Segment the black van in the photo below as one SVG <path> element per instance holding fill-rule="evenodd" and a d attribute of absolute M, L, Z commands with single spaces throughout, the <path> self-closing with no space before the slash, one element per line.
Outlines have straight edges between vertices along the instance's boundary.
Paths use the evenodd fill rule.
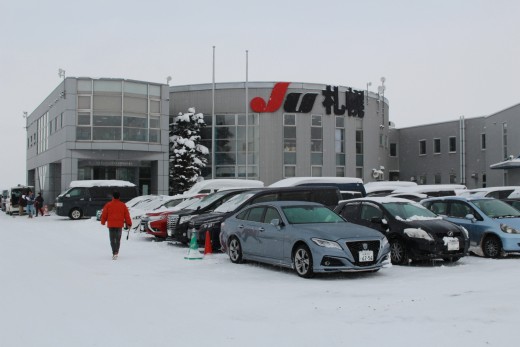
<path fill-rule="evenodd" d="M 129 182 L 124 186 L 110 183 L 110 181 L 103 181 L 99 182 L 91 181 L 76 181 L 81 183 L 77 186 L 73 186 L 65 192 L 61 194 L 55 200 L 56 214 L 60 216 L 68 216 L 70 219 L 77 220 L 83 217 L 88 217 L 95 216 L 97 211 L 102 209 L 106 203 L 112 199 L 112 195 L 114 191 L 119 191 L 121 202 L 126 202 L 134 198 L 139 195 L 137 186 Z"/>
<path fill-rule="evenodd" d="M 193 232 L 197 232 L 197 240 L 200 244 L 204 244 L 206 231 L 210 233 L 212 249 L 216 250 L 220 250 L 220 225 L 226 218 L 245 207 L 252 204 L 271 201 L 304 201 L 321 203 L 330 209 L 334 209 L 342 198 L 338 187 L 317 186 L 313 186 L 299 187 L 291 187 L 269 188 L 257 189 L 244 192 L 236 195 L 221 205 L 212 212 L 197 216 L 190 220 L 186 238 L 181 241 L 186 241 L 191 239 Z"/>

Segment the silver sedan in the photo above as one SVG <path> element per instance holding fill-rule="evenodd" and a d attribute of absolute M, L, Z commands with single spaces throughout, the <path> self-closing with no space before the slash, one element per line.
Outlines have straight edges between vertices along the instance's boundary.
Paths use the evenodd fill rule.
<path fill-rule="evenodd" d="M 385 236 L 376 230 L 346 222 L 345 220 L 321 204 L 290 201 L 279 201 L 252 205 L 227 218 L 222 225 L 220 237 L 223 251 L 227 253 L 233 263 L 241 263 L 246 259 L 294 269 L 299 276 L 307 278 L 312 277 L 315 272 L 346 272 L 365 271 L 374 272 L 383 267 L 391 266 L 389 258 L 390 247 Z"/>

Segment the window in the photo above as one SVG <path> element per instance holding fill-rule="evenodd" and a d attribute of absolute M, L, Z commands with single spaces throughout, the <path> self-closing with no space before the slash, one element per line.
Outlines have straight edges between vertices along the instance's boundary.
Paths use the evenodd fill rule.
<path fill-rule="evenodd" d="M 322 119 L 322 115 L 312 115 L 311 118 L 311 165 L 323 165 L 323 138 Z"/>
<path fill-rule="evenodd" d="M 507 123 L 503 123 L 502 126 L 502 136 L 503 154 L 503 158 L 506 159 L 508 158 L 508 138 L 507 127 Z"/>
<path fill-rule="evenodd" d="M 487 134 L 483 133 L 481 135 L 481 149 L 484 150 L 486 149 L 486 135 Z"/>
<path fill-rule="evenodd" d="M 356 221 L 360 205 L 359 203 L 354 203 L 352 204 L 346 204 L 343 208 L 340 213 L 340 215 L 349 221 Z"/>
<path fill-rule="evenodd" d="M 449 152 L 451 153 L 455 153 L 456 151 L 457 145 L 456 147 L 457 142 L 456 141 L 456 137 L 452 136 L 454 137 L 449 137 Z"/>
<path fill-rule="evenodd" d="M 322 175 L 322 167 L 320 166 L 311 166 L 311 176 L 314 177 L 321 177 Z"/>
<path fill-rule="evenodd" d="M 284 114 L 284 126 L 283 130 L 284 142 L 284 164 L 296 164 L 296 144 L 297 146 L 296 137 L 296 121 L 295 114 Z M 293 176 L 285 176 L 288 177 L 295 177 Z"/>
<path fill-rule="evenodd" d="M 436 173 L 434 176 L 434 184 L 441 184 L 441 175 L 440 173 Z"/>
<path fill-rule="evenodd" d="M 383 214 L 381 210 L 377 207 L 372 205 L 364 204 L 361 207 L 361 214 L 360 218 L 366 221 L 371 222 L 373 218 L 383 218 Z"/>
<path fill-rule="evenodd" d="M 274 219 L 278 219 L 281 220 L 281 218 L 278 212 L 275 208 L 269 207 L 267 207 L 264 218 L 264 223 L 272 223 L 270 222 Z"/>
<path fill-rule="evenodd" d="M 451 217 L 460 218 L 465 218 L 465 216 L 469 214 L 473 214 L 472 209 L 468 205 L 463 202 L 458 202 L 452 201 L 450 205 L 449 214 L 447 214 Z"/>
<path fill-rule="evenodd" d="M 419 155 L 426 155 L 426 140 L 420 140 L 419 143 Z"/>
<path fill-rule="evenodd" d="M 284 178 L 291 177 L 296 177 L 296 172 L 295 174 L 296 168 L 296 166 L 294 165 L 284 165 Z"/>
<path fill-rule="evenodd" d="M 395 143 L 390 143 L 390 157 L 397 157 L 397 144 Z"/>
<path fill-rule="evenodd" d="M 438 138 L 434 138 L 433 141 L 433 153 L 436 154 L 440 154 L 441 152 L 441 140 Z"/>
<path fill-rule="evenodd" d="M 457 183 L 457 179 L 456 174 L 452 173 L 450 173 L 450 184 L 455 184 Z"/>
<path fill-rule="evenodd" d="M 364 162 L 363 155 L 364 151 L 363 146 L 363 130 L 356 130 L 356 166 L 361 167 L 363 166 L 363 160 Z"/>
<path fill-rule="evenodd" d="M 336 164 L 338 166 L 345 166 L 345 136 L 344 121 L 344 117 L 336 117 L 335 141 Z"/>

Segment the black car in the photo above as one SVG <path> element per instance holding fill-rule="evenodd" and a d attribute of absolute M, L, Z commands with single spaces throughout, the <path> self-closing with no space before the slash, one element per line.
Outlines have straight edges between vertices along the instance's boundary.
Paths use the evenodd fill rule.
<path fill-rule="evenodd" d="M 232 189 L 215 192 L 206 196 L 196 203 L 182 210 L 175 212 L 168 216 L 167 225 L 167 236 L 177 241 L 186 244 L 190 242 L 190 238 L 188 237 L 189 221 L 199 215 L 209 213 L 236 195 L 248 191 L 259 190 L 252 188 L 244 188 L 240 189 Z"/>
<path fill-rule="evenodd" d="M 383 197 L 379 198 L 375 197 L 345 201 L 338 205 L 335 211 L 350 222 L 366 226 L 378 230 L 384 234 L 390 242 L 392 264 L 405 264 L 412 260 L 426 260 L 441 259 L 453 262 L 468 254 L 469 238 L 467 230 L 443 219 L 419 204 L 406 199 Z"/>
<path fill-rule="evenodd" d="M 341 199 L 341 195 L 338 187 L 316 186 L 311 187 L 291 187 L 269 188 L 257 189 L 244 192 L 236 195 L 210 213 L 203 214 L 192 218 L 189 222 L 189 228 L 186 236 L 186 240 L 190 240 L 194 232 L 196 232 L 197 242 L 204 245 L 206 233 L 210 232 L 211 244 L 213 250 L 220 250 L 220 227 L 222 222 L 227 218 L 246 206 L 257 203 L 273 201 L 304 201 L 321 203 L 331 209 L 335 207 Z"/>

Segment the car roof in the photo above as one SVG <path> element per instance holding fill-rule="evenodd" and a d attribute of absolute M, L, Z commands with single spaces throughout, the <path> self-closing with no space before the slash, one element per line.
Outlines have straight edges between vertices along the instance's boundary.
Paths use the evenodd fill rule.
<path fill-rule="evenodd" d="M 316 206 L 327 207 L 319 203 L 303 201 L 293 201 L 287 200 L 289 201 L 271 201 L 261 202 L 244 207 L 245 208 L 243 209 L 252 207 L 257 206 L 269 205 L 278 207 L 293 206 Z"/>
<path fill-rule="evenodd" d="M 390 197 L 386 196 L 384 197 L 368 197 L 345 200 L 340 201 L 340 203 L 347 202 L 361 202 L 365 201 L 378 203 L 382 204 L 385 203 L 412 203 L 412 201 L 408 199 L 401 198 L 395 197 Z"/>
<path fill-rule="evenodd" d="M 476 196 L 444 196 L 442 197 L 433 197 L 422 200 L 423 201 L 432 201 L 451 200 L 467 201 L 486 200 L 498 200 L 490 197 Z"/>

